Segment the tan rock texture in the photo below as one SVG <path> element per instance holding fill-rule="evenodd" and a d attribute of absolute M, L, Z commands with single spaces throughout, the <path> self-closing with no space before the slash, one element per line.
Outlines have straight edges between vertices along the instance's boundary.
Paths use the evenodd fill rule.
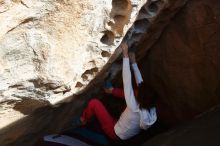
<path fill-rule="evenodd" d="M 160 104 L 159 117 L 165 121 L 172 124 L 190 119 L 197 114 L 202 112 L 215 105 L 220 104 L 220 26 L 220 0 L 193 0 L 188 2 L 186 6 L 180 11 L 165 29 L 160 38 L 154 45 L 149 52 L 149 53 L 143 60 L 141 67 L 145 80 L 153 86 L 158 91 L 160 99 Z M 146 39 L 140 46 L 140 48 L 147 47 L 149 42 Z"/>
<path fill-rule="evenodd" d="M 54 105 L 58 103 L 71 100 L 74 94 L 80 93 L 101 70 L 115 51 L 129 28 L 135 20 L 141 7 L 149 1 L 145 0 L 121 0 L 119 1 L 99 0 L 36 0 L 0 0 L 0 80 L 0 127 L 4 127 L 9 122 L 11 123 L 23 117 L 22 114 L 28 115 L 34 110 L 46 105 Z M 16 113 L 15 117 L 11 118 L 12 113 Z"/>
<path fill-rule="evenodd" d="M 29 0 L 18 0 L 14 1 L 8 0 L 1 0 L 0 13 L 0 55 L 0 102 L 4 102 L 10 100 L 22 100 L 22 98 L 31 98 L 37 100 L 42 100 L 47 101 L 52 104 L 62 101 L 69 96 L 82 90 L 94 77 L 102 68 L 106 63 L 111 55 L 115 50 L 122 39 L 124 34 L 128 29 L 134 20 L 140 8 L 147 1 L 132 1 L 122 0 L 118 3 L 117 1 L 97 0 L 93 1 L 87 0 L 75 0 L 77 1 L 61 0 L 54 1 L 48 0 L 44 1 L 40 0 L 33 1 Z M 113 20 L 117 16 L 121 16 L 121 20 Z M 133 10 L 132 4 L 136 2 L 136 5 Z M 121 24 L 117 23 L 122 20 Z M 107 25 L 111 23 L 111 27 Z"/>

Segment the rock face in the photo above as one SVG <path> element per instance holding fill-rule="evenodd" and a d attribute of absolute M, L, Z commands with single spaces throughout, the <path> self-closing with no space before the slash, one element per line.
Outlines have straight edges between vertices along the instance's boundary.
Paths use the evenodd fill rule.
<path fill-rule="evenodd" d="M 74 94 L 81 92 L 90 82 L 96 75 L 102 71 L 103 67 L 107 62 L 111 63 L 119 56 L 120 50 L 115 50 L 123 39 L 128 41 L 130 47 L 135 47 L 142 37 L 147 33 L 148 29 L 163 9 L 173 6 L 178 9 L 178 5 L 182 6 L 186 1 L 173 3 L 172 1 L 160 0 L 115 0 L 111 1 L 105 0 L 99 0 L 93 1 L 85 0 L 72 2 L 67 0 L 47 1 L 38 0 L 33 2 L 29 0 L 15 0 L 17 1 L 2 0 L 0 10 L 1 29 L 0 36 L 0 102 L 5 102 L 13 100 L 21 100 L 25 98 L 44 101 L 51 104 L 55 104 L 66 99 Z M 170 18 L 174 12 L 168 15 Z M 160 34 L 154 37 L 159 38 Z M 129 32 L 125 35 L 129 29 Z"/>
<path fill-rule="evenodd" d="M 135 46 L 144 36 L 151 25 L 163 9 L 170 7 L 175 2 L 164 0 L 97 0 L 93 1 L 89 0 L 77 0 L 73 1 L 65 0 L 58 0 L 54 1 L 48 0 L 44 1 L 40 0 L 35 1 L 25 0 L 0 0 L 0 30 L 1 28 L 0 37 L 0 128 L 4 128 L 0 132 L 0 143 L 4 145 L 11 143 L 19 139 L 23 142 L 32 135 L 39 136 L 50 124 L 57 128 L 57 124 L 51 124 L 51 118 L 60 119 L 64 119 L 56 114 L 55 110 L 60 110 L 61 115 L 68 119 L 67 115 L 68 109 L 63 110 L 62 108 L 55 109 L 44 106 L 52 105 L 72 99 L 76 94 L 83 93 L 86 88 L 93 90 L 96 85 L 102 81 L 112 63 L 120 54 L 120 50 L 116 49 L 122 40 L 129 40 L 129 48 Z M 37 114 L 30 114 L 38 108 L 45 108 L 45 112 L 37 112 Z M 179 2 L 181 7 L 185 1 Z M 62 127 L 62 124 L 58 124 L 58 129 Z M 20 132 L 14 135 L 18 129 Z M 31 125 L 26 123 L 33 123 Z M 129 31 L 126 36 L 124 35 Z"/>
<path fill-rule="evenodd" d="M 166 28 L 160 38 L 151 49 L 149 53 L 145 58 L 141 66 L 146 81 L 150 83 L 158 91 L 160 98 L 160 118 L 170 123 L 174 123 L 190 119 L 197 114 L 206 110 L 215 105 L 220 104 L 220 47 L 220 29 L 219 25 L 220 21 L 220 1 L 216 0 L 206 1 L 208 0 L 194 0 L 188 2 L 186 6 L 179 12 Z M 146 40 L 140 44 L 140 48 L 144 48 L 149 42 Z"/>
<path fill-rule="evenodd" d="M 216 146 L 220 144 L 219 138 L 220 130 L 220 125 L 219 127 L 220 119 L 219 120 L 220 112 L 220 107 L 218 106 L 203 114 L 196 118 L 192 121 L 184 125 L 169 131 L 163 134 L 161 134 L 155 137 L 144 144 L 141 146 L 187 146 Z"/>
<path fill-rule="evenodd" d="M 0 30 L 0 85 L 0 102 L 12 100 L 22 100 L 22 98 L 29 98 L 37 100 L 43 100 L 53 104 L 65 99 L 67 97 L 82 90 L 94 77 L 102 68 L 106 63 L 119 44 L 128 28 L 133 22 L 141 6 L 147 2 L 145 0 L 137 1 L 130 1 L 124 0 L 118 1 L 98 0 L 94 1 L 86 0 L 68 1 L 70 0 L 44 1 L 16 0 L 12 1 L 8 0 L 1 0 L 0 15 Z"/>
<path fill-rule="evenodd" d="M 23 116 L 18 112 L 14 112 L 10 109 L 18 109 L 16 105 L 19 104 L 19 109 L 26 110 L 25 114 L 31 113 L 35 109 L 49 104 L 53 105 L 65 100 L 69 100 L 72 95 L 81 92 L 89 83 L 101 70 L 115 51 L 129 28 L 135 20 L 141 7 L 149 1 L 143 0 L 138 1 L 132 0 L 122 0 L 118 1 L 100 0 L 76 0 L 72 1 L 66 0 L 38 0 L 34 1 L 28 0 L 0 0 L 0 68 L 0 127 L 5 126 L 3 118 L 7 115 L 11 122 Z M 12 116 L 16 113 L 16 116 Z"/>

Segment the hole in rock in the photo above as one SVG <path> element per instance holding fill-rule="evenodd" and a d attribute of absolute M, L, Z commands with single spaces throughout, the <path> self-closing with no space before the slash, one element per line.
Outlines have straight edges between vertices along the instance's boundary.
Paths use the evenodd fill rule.
<path fill-rule="evenodd" d="M 98 68 L 96 67 L 85 71 L 82 75 L 81 78 L 82 76 L 83 80 L 88 80 L 89 76 L 94 76 L 97 71 L 98 73 Z"/>
<path fill-rule="evenodd" d="M 87 80 L 88 80 L 88 76 L 85 74 L 84 74 L 80 77 L 82 77 L 84 81 Z"/>
<path fill-rule="evenodd" d="M 149 24 L 149 23 L 148 19 L 143 19 L 136 21 L 134 24 L 134 29 L 135 33 L 145 33 L 147 31 Z"/>
<path fill-rule="evenodd" d="M 98 72 L 98 68 L 96 67 L 89 70 L 87 70 L 83 73 L 86 74 L 95 74 L 93 73 Z"/>
<path fill-rule="evenodd" d="M 145 4 L 141 9 L 137 18 L 137 20 L 139 20 L 149 18 L 149 15 L 151 17 L 156 15 L 156 13 L 150 12 L 148 6 L 150 5 Z"/>
<path fill-rule="evenodd" d="M 124 26 L 127 22 L 127 20 L 126 16 L 120 15 L 116 15 L 113 17 L 115 24 L 113 27 L 115 31 L 116 32 L 118 33 L 116 34 L 122 35 L 123 34 L 123 30 Z"/>
<path fill-rule="evenodd" d="M 109 31 L 105 31 L 103 36 L 100 41 L 104 44 L 108 45 L 112 45 L 114 41 L 114 36 L 113 32 Z"/>
<path fill-rule="evenodd" d="M 101 53 L 102 57 L 110 57 L 112 55 L 110 53 L 106 51 L 102 51 Z"/>
<path fill-rule="evenodd" d="M 127 0 L 113 0 L 112 3 L 113 8 L 120 10 L 123 10 L 128 8 L 129 4 Z"/>
<path fill-rule="evenodd" d="M 158 11 L 158 7 L 157 2 L 155 2 L 151 3 L 148 7 L 148 10 L 151 12 L 156 13 Z"/>
<path fill-rule="evenodd" d="M 126 17 L 121 15 L 118 15 L 114 16 L 114 19 L 115 23 L 120 23 L 126 21 Z"/>
<path fill-rule="evenodd" d="M 77 82 L 75 86 L 76 88 L 80 88 L 84 86 L 83 85 L 81 82 Z"/>
<path fill-rule="evenodd" d="M 30 18 L 28 18 L 24 20 L 21 24 L 24 24 L 35 20 L 34 19 L 33 17 Z"/>
<path fill-rule="evenodd" d="M 107 26 L 114 26 L 114 23 L 111 21 L 110 20 L 107 24 L 109 25 Z"/>

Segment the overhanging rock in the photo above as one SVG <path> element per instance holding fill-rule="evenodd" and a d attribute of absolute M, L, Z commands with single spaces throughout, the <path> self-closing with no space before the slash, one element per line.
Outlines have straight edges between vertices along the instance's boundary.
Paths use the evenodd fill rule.
<path fill-rule="evenodd" d="M 28 0 L 9 1 L 3 0 L 0 9 L 0 30 L 1 28 L 0 37 L 0 102 L 5 102 L 13 100 L 20 100 L 27 98 L 46 101 L 51 104 L 55 104 L 63 100 L 73 94 L 80 92 L 94 77 L 103 67 L 111 56 L 120 43 L 128 29 L 133 24 L 140 9 L 147 1 L 145 0 L 115 0 L 111 1 L 107 0 L 78 0 L 74 1 L 64 0 L 59 0 L 55 1 L 49 0 L 44 1 L 38 0 L 34 1 Z"/>
<path fill-rule="evenodd" d="M 65 0 L 49 1 L 51 0 L 43 1 L 40 0 L 36 1 L 23 0 L 17 1 L 5 1 L 2 2 L 0 17 L 1 22 L 0 27 L 1 28 L 0 37 L 0 102 L 28 99 L 40 100 L 53 105 L 66 100 L 74 94 L 80 93 L 98 74 L 104 76 L 102 69 L 107 62 L 111 63 L 119 56 L 120 52 L 117 48 L 123 39 L 128 41 L 129 47 L 135 47 L 147 32 L 149 27 L 160 13 L 160 11 L 169 7 L 171 2 L 164 0 L 99 0 L 93 1 L 89 0 L 71 1 Z M 185 1 L 178 3 L 182 6 Z"/>

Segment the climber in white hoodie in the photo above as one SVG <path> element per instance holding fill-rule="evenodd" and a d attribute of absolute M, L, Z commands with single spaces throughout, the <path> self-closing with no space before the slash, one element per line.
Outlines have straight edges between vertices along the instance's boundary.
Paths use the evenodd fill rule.
<path fill-rule="evenodd" d="M 126 43 L 122 43 L 120 47 L 123 52 L 123 67 L 122 71 L 124 91 L 124 96 L 127 106 L 126 108 L 118 120 L 114 119 L 109 113 L 101 102 L 97 99 L 91 99 L 87 107 L 83 112 L 82 116 L 80 117 L 80 121 L 85 124 L 89 120 L 90 120 L 93 115 L 95 115 L 99 121 L 100 124 L 106 135 L 113 139 L 120 139 L 125 140 L 130 138 L 138 134 L 141 129 L 147 129 L 156 122 L 157 118 L 156 110 L 155 105 L 155 97 L 151 89 L 148 93 L 148 87 L 144 83 L 140 72 L 136 63 L 135 62 L 135 58 L 134 54 L 130 56 L 132 65 L 132 68 L 134 72 L 136 82 L 138 86 L 138 94 L 139 95 L 135 96 L 134 91 L 132 85 L 131 73 L 129 59 L 128 51 L 128 47 Z M 112 88 L 106 90 L 110 93 L 112 93 L 114 89 Z"/>

